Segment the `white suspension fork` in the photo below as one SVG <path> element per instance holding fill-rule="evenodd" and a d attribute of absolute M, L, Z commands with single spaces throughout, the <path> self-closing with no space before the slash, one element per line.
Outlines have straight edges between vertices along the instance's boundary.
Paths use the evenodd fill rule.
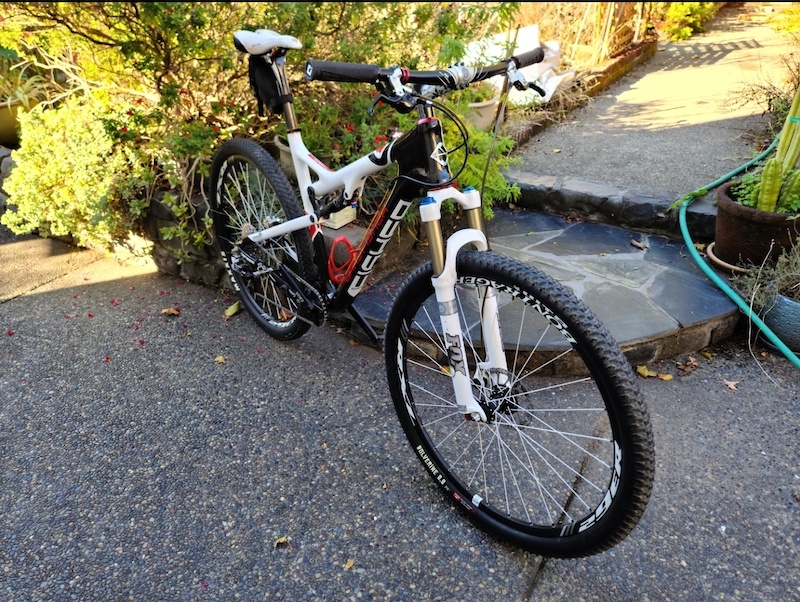
<path fill-rule="evenodd" d="M 486 421 L 486 415 L 473 393 L 472 375 L 467 374 L 468 364 L 455 287 L 457 276 L 456 257 L 460 249 L 467 245 L 473 245 L 479 250 L 488 250 L 488 242 L 483 232 L 476 228 L 466 228 L 455 233 L 448 238 L 444 254 L 444 262 L 438 271 L 434 256 L 434 271 L 440 273 L 431 278 L 439 310 L 445 345 L 450 365 L 450 372 L 459 411 L 475 420 Z M 475 282 L 481 292 L 480 301 L 481 330 L 486 351 L 486 361 L 479 363 L 475 377 L 484 382 L 484 376 L 493 368 L 491 384 L 505 384 L 507 366 L 500 329 L 496 291 L 489 287 Z M 420 204 L 421 220 L 428 226 L 435 223 L 437 227 L 428 227 L 429 237 L 441 239 L 441 231 L 438 225 L 441 216 L 440 205 L 443 200 L 452 199 L 468 209 L 480 207 L 480 196 L 477 190 L 469 189 L 462 193 L 452 188 L 432 191 Z M 434 239 L 433 247 L 441 246 Z M 434 247 L 433 254 L 438 253 Z"/>

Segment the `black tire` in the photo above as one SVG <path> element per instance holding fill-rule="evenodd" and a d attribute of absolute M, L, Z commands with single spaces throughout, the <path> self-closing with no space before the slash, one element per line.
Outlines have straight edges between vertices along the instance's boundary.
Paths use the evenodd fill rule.
<path fill-rule="evenodd" d="M 316 269 L 313 262 L 313 250 L 309 232 L 305 229 L 261 243 L 255 243 L 246 238 L 247 234 L 303 215 L 292 187 L 283 171 L 269 153 L 255 141 L 247 138 L 235 138 L 222 144 L 214 158 L 211 177 L 212 218 L 217 245 L 242 303 L 247 311 L 268 334 L 279 340 L 292 340 L 308 332 L 311 322 L 302 300 L 291 294 L 271 269 L 283 264 L 304 280 L 316 287 Z"/>
<path fill-rule="evenodd" d="M 431 263 L 421 266 L 404 281 L 391 308 L 385 331 L 385 354 L 389 387 L 400 422 L 416 454 L 448 497 L 480 527 L 503 540 L 540 555 L 552 557 L 579 557 L 602 552 L 625 538 L 642 516 L 650 495 L 654 474 L 654 443 L 649 419 L 630 365 L 609 333 L 574 294 L 545 274 L 514 259 L 489 252 L 465 251 L 457 256 L 457 304 L 464 334 L 464 351 L 475 394 L 488 418 L 486 423 L 466 419 L 456 405 L 433 287 Z M 508 366 L 505 386 L 491 385 L 489 375 L 477 365 L 483 360 L 479 321 L 481 292 L 487 284 L 494 288 L 500 301 L 500 320 Z"/>

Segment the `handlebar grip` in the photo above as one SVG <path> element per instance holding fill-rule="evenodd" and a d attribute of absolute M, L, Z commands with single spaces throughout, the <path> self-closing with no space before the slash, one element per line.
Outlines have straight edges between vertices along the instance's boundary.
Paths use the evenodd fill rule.
<path fill-rule="evenodd" d="M 527 52 L 511 57 L 517 64 L 517 68 L 520 69 L 535 63 L 543 62 L 544 56 L 544 50 L 540 47 Z"/>
<path fill-rule="evenodd" d="M 381 70 L 377 65 L 371 64 L 362 64 L 308 59 L 306 62 L 305 71 L 305 76 L 307 81 L 313 81 L 315 80 L 324 81 L 375 83 L 378 79 Z"/>

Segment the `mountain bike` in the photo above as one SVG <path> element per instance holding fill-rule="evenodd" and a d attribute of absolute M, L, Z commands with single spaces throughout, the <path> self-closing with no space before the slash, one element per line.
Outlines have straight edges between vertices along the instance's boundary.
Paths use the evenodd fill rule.
<path fill-rule="evenodd" d="M 264 146 L 252 138 L 235 138 L 222 143 L 213 160 L 211 205 L 215 239 L 241 303 L 259 326 L 276 339 L 289 341 L 324 323 L 330 314 L 348 312 L 377 341 L 382 337 L 389 390 L 401 425 L 419 460 L 447 497 L 480 527 L 503 541 L 547 557 L 576 557 L 599 553 L 622 541 L 640 520 L 650 496 L 654 472 L 654 444 L 648 415 L 629 363 L 608 331 L 570 290 L 536 268 L 490 250 L 478 189 L 457 189 L 443 132 L 445 119 L 467 140 L 463 122 L 436 98 L 499 74 L 519 90 L 531 87 L 519 70 L 543 59 L 541 47 L 484 67 L 458 65 L 432 71 L 308 59 L 305 63 L 305 79 L 370 84 L 376 91 L 375 104 L 418 117 L 414 126 L 381 147 L 337 169 L 330 169 L 305 147 L 285 71 L 286 53 L 303 47 L 296 38 L 268 30 L 238 31 L 234 35 L 235 48 L 248 55 L 250 82 L 260 106 L 284 117 L 296 176 L 296 187 Z M 410 273 L 398 289 L 380 336 L 353 305 L 406 213 L 416 204 L 428 243 L 431 258 Z M 392 166 L 398 169 L 361 242 L 344 263 L 336 262 L 321 229 L 331 214 L 357 202 L 370 177 Z M 443 201 L 459 206 L 466 225 L 444 239 L 441 221 Z"/>

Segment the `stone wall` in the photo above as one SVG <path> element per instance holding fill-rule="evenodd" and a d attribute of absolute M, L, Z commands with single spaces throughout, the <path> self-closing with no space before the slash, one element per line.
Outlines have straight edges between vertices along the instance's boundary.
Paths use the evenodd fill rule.
<path fill-rule="evenodd" d="M 201 248 L 183 243 L 178 239 L 165 239 L 162 233 L 162 228 L 176 225 L 177 221 L 170 209 L 156 198 L 151 203 L 148 214 L 142 224 L 145 235 L 153 244 L 152 259 L 160 271 L 200 284 L 213 287 L 233 288 L 219 253 L 214 245 Z M 201 195 L 192 200 L 195 211 L 194 226 L 198 229 L 202 228 L 202 219 L 208 215 L 209 207 L 206 201 Z M 179 263 L 177 253 L 182 251 L 185 256 Z"/>
<path fill-rule="evenodd" d="M 4 213 L 6 209 L 8 197 L 2 187 L 3 182 L 10 172 L 13 166 L 13 161 L 11 158 L 11 150 L 0 145 L 0 214 Z"/>

